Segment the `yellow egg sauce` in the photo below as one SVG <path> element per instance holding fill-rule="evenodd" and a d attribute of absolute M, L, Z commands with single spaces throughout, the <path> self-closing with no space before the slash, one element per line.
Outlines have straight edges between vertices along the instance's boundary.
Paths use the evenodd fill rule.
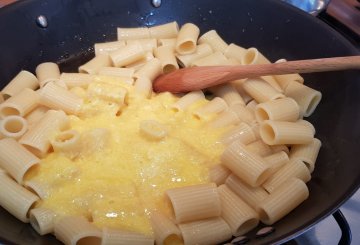
<path fill-rule="evenodd" d="M 132 86 L 108 77 L 96 77 L 98 95 L 86 96 L 81 113 L 77 116 L 69 116 L 71 123 L 70 129 L 78 131 L 81 136 L 79 145 L 80 153 L 75 157 L 71 157 L 62 152 L 50 152 L 41 161 L 38 167 L 34 168 L 27 176 L 27 180 L 33 180 L 47 187 L 47 195 L 38 205 L 55 211 L 58 218 L 64 215 L 83 215 L 100 228 L 105 227 L 117 228 L 152 235 L 152 230 L 149 220 L 149 215 L 152 210 L 159 210 L 167 214 L 171 215 L 171 208 L 164 195 L 167 189 L 209 182 L 209 168 L 220 162 L 220 156 L 225 147 L 217 141 L 227 128 L 215 129 L 207 126 L 208 120 L 200 120 L 191 115 L 195 110 L 209 102 L 204 98 L 183 111 L 175 111 L 170 107 L 180 98 L 170 93 L 153 94 L 150 99 L 137 95 Z M 141 132 L 140 125 L 147 120 L 160 123 L 166 130 L 166 134 L 161 138 L 153 138 Z M 113 87 L 113 91 L 120 87 L 124 88 L 128 91 L 124 106 L 100 95 L 102 86 L 106 89 Z"/>

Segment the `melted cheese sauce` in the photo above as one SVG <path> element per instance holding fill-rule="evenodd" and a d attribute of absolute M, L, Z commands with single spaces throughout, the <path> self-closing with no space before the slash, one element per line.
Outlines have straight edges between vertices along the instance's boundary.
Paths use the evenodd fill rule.
<path fill-rule="evenodd" d="M 224 149 L 222 144 L 217 141 L 226 129 L 212 129 L 207 127 L 206 123 L 195 118 L 190 112 L 209 102 L 205 99 L 196 103 L 185 111 L 175 112 L 169 107 L 179 99 L 170 93 L 154 94 L 151 99 L 143 99 L 133 92 L 131 86 L 121 84 L 128 90 L 127 105 L 123 106 L 120 112 L 117 104 L 95 97 L 86 99 L 80 117 L 70 116 L 71 124 L 71 129 L 77 130 L 82 136 L 82 145 L 81 154 L 72 160 L 64 154 L 52 152 L 42 159 L 38 167 L 32 170 L 27 177 L 47 187 L 48 196 L 38 205 L 54 210 L 58 217 L 65 215 L 84 215 L 99 227 L 110 227 L 124 229 L 149 234 L 153 234 L 149 220 L 149 212 L 155 209 L 170 214 L 170 207 L 164 197 L 165 189 L 209 182 L 208 175 L 209 167 L 219 163 L 219 158 Z M 151 139 L 140 133 L 139 124 L 145 120 L 154 120 L 166 126 L 167 134 L 164 138 L 157 140 Z M 107 78 L 97 77 L 97 82 L 114 83 Z M 103 135 L 99 139 L 97 135 Z"/>

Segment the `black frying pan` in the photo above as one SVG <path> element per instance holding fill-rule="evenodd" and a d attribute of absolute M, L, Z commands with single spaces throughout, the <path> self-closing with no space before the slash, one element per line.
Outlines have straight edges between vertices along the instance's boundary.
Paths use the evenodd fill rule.
<path fill-rule="evenodd" d="M 154 8 L 148 0 L 50 0 L 28 0 L 0 9 L 0 80 L 3 87 L 21 68 L 33 71 L 37 64 L 46 61 L 57 61 L 64 71 L 76 71 L 77 66 L 93 56 L 92 46 L 94 42 L 99 42 L 116 40 L 116 26 L 135 27 L 146 25 L 150 26 L 176 20 L 180 24 L 192 22 L 198 25 L 202 32 L 215 28 L 228 43 L 233 42 L 245 47 L 255 46 L 273 61 L 283 57 L 289 60 L 352 55 L 358 54 L 357 50 L 336 32 L 317 19 L 278 1 L 272 0 L 186 0 L 178 1 L 164 0 L 160 8 Z M 310 198 L 284 219 L 275 224 L 276 232 L 262 239 L 252 239 L 251 243 L 281 243 L 300 234 L 333 212 L 358 189 L 360 182 L 359 143 L 360 139 L 360 71 L 347 71 L 304 75 L 306 83 L 323 92 L 323 99 L 315 114 L 309 120 L 316 126 L 317 134 L 323 144 L 312 179 L 309 184 Z M 0 208 L 0 236 L 3 241 L 24 244 L 57 244 L 53 236 L 39 237 L 30 226 L 19 221 Z M 48 27 L 44 29 L 36 25 L 35 20 L 40 14 L 48 18 Z M 255 234 L 249 233 L 250 238 Z"/>

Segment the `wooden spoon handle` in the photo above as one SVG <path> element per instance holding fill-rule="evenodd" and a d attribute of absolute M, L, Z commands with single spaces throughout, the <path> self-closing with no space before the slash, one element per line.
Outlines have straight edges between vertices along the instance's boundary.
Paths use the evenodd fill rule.
<path fill-rule="evenodd" d="M 236 79 L 268 75 L 276 75 L 298 73 L 311 73 L 316 72 L 331 71 L 353 69 L 360 69 L 360 56 L 350 56 L 348 57 L 343 57 L 327 58 L 307 60 L 303 60 L 283 62 L 279 63 L 267 64 L 252 65 L 246 66 L 237 66 L 229 67 L 229 75 L 225 78 L 231 80 Z"/>

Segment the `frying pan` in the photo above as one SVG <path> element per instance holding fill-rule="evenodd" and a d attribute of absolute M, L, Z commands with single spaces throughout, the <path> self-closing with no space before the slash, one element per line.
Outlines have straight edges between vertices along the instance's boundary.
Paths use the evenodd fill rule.
<path fill-rule="evenodd" d="M 175 20 L 180 24 L 192 22 L 198 25 L 202 32 L 215 28 L 228 43 L 233 42 L 245 47 L 256 47 L 273 61 L 283 57 L 289 60 L 338 56 L 355 55 L 359 52 L 340 35 L 319 20 L 279 1 L 273 0 L 229 0 L 225 1 L 215 0 L 186 0 L 178 1 L 164 0 L 160 8 L 155 8 L 149 0 L 50 0 L 26 0 L 0 9 L 0 79 L 2 88 L 18 72 L 22 69 L 33 71 L 37 64 L 46 61 L 57 61 L 63 71 L 76 71 L 78 65 L 93 57 L 92 43 L 116 40 L 116 26 L 132 27 L 157 25 Z M 317 130 L 316 136 L 321 139 L 323 144 L 312 179 L 308 184 L 310 191 L 310 198 L 282 220 L 273 225 L 277 229 L 273 234 L 261 239 L 253 239 L 249 242 L 254 244 L 271 243 L 282 243 L 302 233 L 327 216 L 331 214 L 357 190 L 360 184 L 359 142 L 360 138 L 360 71 L 347 71 L 304 75 L 306 83 L 323 93 L 323 99 L 315 114 L 309 118 Z M 22 224 L 1 208 L 0 213 L 0 237 L 4 242 L 23 244 L 58 244 L 53 236 L 39 237 L 28 224 Z M 46 29 L 36 24 L 36 18 L 40 15 L 44 15 L 49 23 Z M 253 237 L 254 233 L 248 233 L 249 237 Z"/>

